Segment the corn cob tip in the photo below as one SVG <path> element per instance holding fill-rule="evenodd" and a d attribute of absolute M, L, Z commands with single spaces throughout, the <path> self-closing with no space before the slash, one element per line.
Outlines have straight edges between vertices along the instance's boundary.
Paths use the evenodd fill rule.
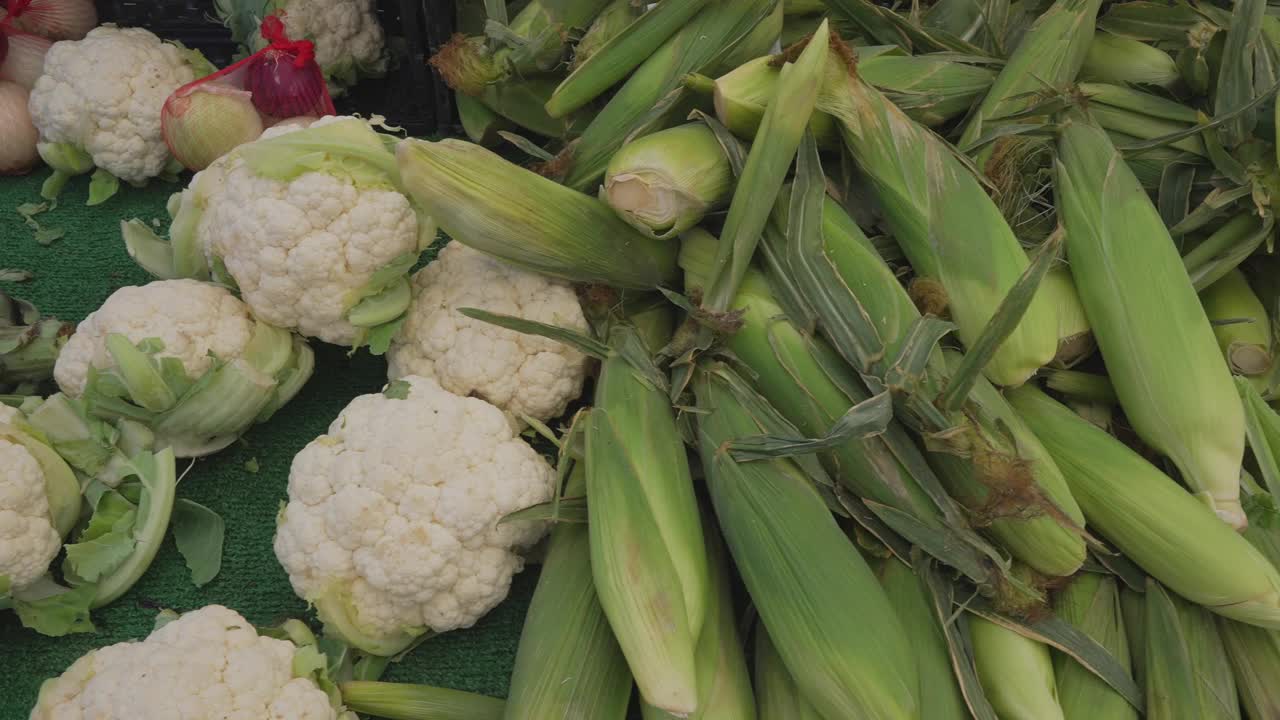
<path fill-rule="evenodd" d="M 921 314 L 943 317 L 947 311 L 948 303 L 948 298 L 946 290 L 942 283 L 934 279 L 925 277 L 917 277 L 912 280 L 908 289 L 909 296 Z"/>
<path fill-rule="evenodd" d="M 502 79 L 503 75 L 501 70 L 488 54 L 482 37 L 469 37 L 456 32 L 447 43 L 434 55 L 429 59 L 429 64 L 437 70 L 451 89 L 473 96 L 480 96 L 487 86 Z"/>

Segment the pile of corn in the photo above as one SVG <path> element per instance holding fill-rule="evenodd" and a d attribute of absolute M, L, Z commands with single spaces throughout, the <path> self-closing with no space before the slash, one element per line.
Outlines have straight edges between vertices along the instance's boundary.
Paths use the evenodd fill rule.
<path fill-rule="evenodd" d="M 600 360 L 592 401 L 555 430 L 563 486 L 554 503 L 519 514 L 556 520 L 502 718 L 625 718 L 635 687 L 646 718 L 983 719 L 1280 718 L 1280 423 L 1274 322 L 1280 310 L 1280 263 L 1275 260 L 1280 23 L 1263 1 L 939 0 L 891 9 L 866 0 L 532 0 L 459 2 L 459 34 L 431 60 L 453 88 L 469 140 L 405 141 L 397 152 L 405 186 L 453 239 L 510 262 L 580 283 L 592 336 L 467 309 L 476 318 L 567 342 Z"/>

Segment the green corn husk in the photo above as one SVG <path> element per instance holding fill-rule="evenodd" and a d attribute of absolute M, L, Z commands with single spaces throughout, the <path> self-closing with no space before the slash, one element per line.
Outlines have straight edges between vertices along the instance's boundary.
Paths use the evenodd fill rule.
<path fill-rule="evenodd" d="M 987 698 L 1000 720 L 1062 720 L 1063 712 L 1059 705 L 1053 665 L 1048 646 L 1020 635 L 1016 632 L 977 616 L 970 616 L 969 627 L 977 673 Z"/>
<path fill-rule="evenodd" d="M 1145 595 L 1144 635 L 1146 642 L 1144 657 L 1148 717 L 1175 720 L 1200 720 L 1206 718 L 1236 720 L 1240 718 L 1239 701 L 1228 657 L 1213 617 L 1202 608 L 1166 591 L 1158 582 L 1148 579 Z"/>
<path fill-rule="evenodd" d="M 574 47 L 571 71 L 578 68 L 616 37 L 644 12 L 631 0 L 612 0 L 598 15 Z"/>
<path fill-rule="evenodd" d="M 839 119 L 844 142 L 877 196 L 891 230 L 919 276 L 938 281 L 947 294 L 947 305 L 966 345 L 976 340 L 1002 301 L 1030 264 L 1025 251 L 977 177 L 942 140 L 911 120 L 861 79 L 856 69 L 839 53 L 833 53 L 823 94 L 817 106 Z M 1000 385 L 1019 385 L 1054 357 L 1057 347 L 1056 309 L 1038 296 L 984 370 L 988 378 Z"/>
<path fill-rule="evenodd" d="M 907 565 L 894 557 L 888 557 L 880 565 L 878 575 L 880 582 L 903 624 L 916 656 L 919 674 L 919 695 L 921 702 L 921 717 L 933 720 L 968 720 L 970 714 L 952 668 L 950 652 L 928 589 L 922 579 Z"/>
<path fill-rule="evenodd" d="M 711 580 L 699 512 L 684 447 L 666 391 L 641 374 L 636 358 L 623 357 L 628 346 L 643 354 L 643 342 L 633 329 L 621 325 L 611 332 L 610 341 L 617 350 L 603 361 L 593 407 L 586 424 L 586 472 L 592 569 L 598 596 L 643 696 L 648 703 L 678 716 L 699 710 L 696 677 L 696 645 L 708 614 Z"/>
<path fill-rule="evenodd" d="M 546 109 L 553 117 L 561 117 L 584 105 L 627 77 L 629 73 L 648 58 L 706 5 L 708 0 L 689 0 L 657 7 L 623 26 L 615 36 L 593 51 L 587 48 L 591 55 L 575 62 L 574 71 L 560 85 L 548 100 Z M 601 32 L 608 32 L 607 28 L 602 27 Z"/>
<path fill-rule="evenodd" d="M 1259 626 L 1280 629 L 1280 574 L 1251 544 L 1218 519 L 1208 507 L 1115 438 L 1086 421 L 1033 387 L 1024 387 L 1008 393 L 1009 401 L 1046 447 L 1062 471 L 1092 530 L 1108 538 L 1120 551 L 1170 589 L 1222 616 Z"/>
<path fill-rule="evenodd" d="M 727 202 L 733 190 L 734 180 L 729 162 L 714 133 L 705 123 L 698 122 L 679 126 L 645 136 L 623 146 L 610 161 L 599 198 L 614 209 L 620 217 L 641 232 L 658 239 L 670 239 L 699 223 L 707 213 Z"/>
<path fill-rule="evenodd" d="M 1219 631 L 1230 659 L 1246 717 L 1250 720 L 1262 720 L 1280 716 L 1280 687 L 1274 681 L 1280 671 L 1280 632 L 1258 628 L 1235 622 L 1219 619 Z M 1245 484 L 1250 490 L 1250 500 L 1260 501 L 1245 503 L 1251 523 L 1244 533 L 1245 538 L 1274 564 L 1280 561 L 1280 530 L 1267 524 L 1274 524 L 1261 500 L 1265 497 L 1260 489 L 1250 483 Z"/>
<path fill-rule="evenodd" d="M 725 540 L 755 606 L 788 670 L 807 699 L 826 718 L 873 717 L 882 720 L 919 718 L 916 664 L 905 632 L 874 575 L 837 524 L 803 470 L 791 459 L 776 458 L 739 463 L 725 449 L 726 442 L 763 432 L 756 409 L 746 404 L 765 402 L 728 368 L 718 364 L 698 369 L 693 382 L 698 403 L 697 436 L 708 487 Z"/>
<path fill-rule="evenodd" d="M 526 718 L 560 718 L 564 720 L 624 720 L 630 701 L 633 678 L 598 600 L 592 578 L 588 528 L 580 524 L 562 522 L 555 525 L 522 631 L 503 717 L 507 720 Z M 565 497 L 583 496 L 586 492 L 585 464 L 576 464 L 565 487 Z"/>
<path fill-rule="evenodd" d="M 1213 325 L 1214 334 L 1232 372 L 1249 378 L 1259 392 L 1265 395 L 1270 389 L 1270 376 L 1273 370 L 1271 321 L 1261 301 L 1251 288 L 1244 274 L 1237 269 L 1230 272 L 1204 290 L 1199 296 L 1210 322 L 1245 321 Z"/>
<path fill-rule="evenodd" d="M 822 720 L 822 717 L 803 695 L 799 687 L 786 668 L 763 623 L 757 623 L 756 630 L 754 680 L 759 717 L 769 720 Z"/>
<path fill-rule="evenodd" d="M 1078 90 L 1089 99 L 1090 117 L 1113 137 L 1120 137 L 1131 145 L 1186 130 L 1199 123 L 1197 110 L 1156 95 L 1121 86 L 1101 83 L 1081 83 Z M 1158 150 L 1179 150 L 1205 159 L 1208 155 L 1201 135 L 1192 135 L 1172 142 Z M 1144 161 L 1155 150 L 1148 150 L 1126 159 L 1131 163 Z"/>
<path fill-rule="evenodd" d="M 913 119 L 929 126 L 941 125 L 963 114 L 990 85 L 996 74 L 985 67 L 929 55 L 905 56 L 891 46 L 859 47 L 859 71 L 864 80 L 881 90 Z M 753 138 L 765 109 L 775 92 L 779 69 L 772 66 L 770 58 L 762 57 L 745 63 L 716 79 L 714 100 L 718 118 L 736 135 L 745 139 Z M 836 147 L 840 141 L 834 119 L 826 113 L 818 112 L 811 117 L 810 125 L 822 147 Z"/>
<path fill-rule="evenodd" d="M 1267 720 L 1280 716 L 1280 689 L 1274 680 L 1280 676 L 1280 633 L 1220 619 L 1218 627 L 1220 636 L 1226 648 L 1246 717 L 1250 720 Z"/>
<path fill-rule="evenodd" d="M 673 284 L 677 279 L 676 248 L 669 243 L 652 240 L 630 227 L 601 202 L 510 164 L 497 155 L 471 143 L 448 139 L 437 142 L 406 140 L 398 147 L 397 156 L 405 187 L 452 238 L 507 261 L 537 271 L 582 282 L 597 282 L 623 288 L 646 289 Z"/>
<path fill-rule="evenodd" d="M 1047 88 L 1063 88 L 1074 80 L 1093 41 L 1095 21 L 1102 0 L 1058 0 L 1033 23 L 1004 66 L 980 104 L 965 124 L 959 141 L 960 147 L 965 148 L 989 133 L 1001 123 L 1000 119 L 1030 108 Z M 990 156 L 992 145 L 987 145 L 977 153 L 980 166 Z"/>
<path fill-rule="evenodd" d="M 1089 48 L 1080 72 L 1081 80 L 1119 84 L 1150 85 L 1166 88 L 1171 88 L 1179 83 L 1180 75 L 1176 62 L 1169 54 L 1157 48 L 1134 39 L 1104 32 L 1097 34 Z"/>
<path fill-rule="evenodd" d="M 641 63 L 590 123 L 571 151 L 570 166 L 565 179 L 565 185 L 578 190 L 592 189 L 604 172 L 610 158 L 635 130 L 646 124 L 654 108 L 670 93 L 678 88 L 686 75 L 708 69 L 740 42 L 772 11 L 776 0 L 726 0 L 708 5 Z"/>
<path fill-rule="evenodd" d="M 807 15 L 826 12 L 827 7 L 823 0 L 781 0 L 785 15 Z"/>
<path fill-rule="evenodd" d="M 1239 499 L 1239 477 L 1244 445 L 1244 411 L 1209 323 L 1178 252 L 1156 208 L 1102 130 L 1078 113 L 1068 117 L 1058 143 L 1056 195 L 1066 232 L 1066 243 L 1072 274 L 1123 409 L 1141 438 L 1174 461 L 1188 485 L 1226 522 L 1237 528 L 1245 522 Z M 1169 352 L 1172 342 L 1179 351 Z"/>
<path fill-rule="evenodd" d="M 1011 435 L 1019 457 L 1026 462 L 1010 465 L 994 439 L 976 447 L 965 457 L 945 452 L 932 453 L 929 459 L 952 496 L 978 516 L 989 515 L 988 530 L 1012 555 L 1041 573 L 1052 576 L 1068 576 L 1077 571 L 1085 561 L 1086 549 L 1081 531 L 1086 521 L 1057 465 L 1042 444 L 1008 404 L 998 390 L 982 378 L 978 378 L 969 398 L 977 426 L 985 431 L 985 438 L 998 438 L 1002 432 Z M 960 355 L 949 350 L 945 355 L 948 366 L 954 373 L 960 364 Z"/>
<path fill-rule="evenodd" d="M 1146 601 L 1144 594 L 1125 586 L 1121 586 L 1119 596 L 1120 606 L 1126 638 L 1130 653 L 1133 677 L 1139 688 L 1146 688 L 1145 673 L 1146 633 L 1145 635 Z"/>
<path fill-rule="evenodd" d="M 784 15 L 782 31 L 779 36 L 779 43 L 781 47 L 786 48 L 805 39 L 812 34 L 824 19 L 828 19 L 826 15 L 820 13 L 800 15 L 787 14 L 784 6 Z"/>
<path fill-rule="evenodd" d="M 499 131 L 513 129 L 514 125 L 477 99 L 460 92 L 454 92 L 454 98 L 461 124 L 467 137 L 476 143 L 488 147 L 495 145 L 500 141 Z"/>
<path fill-rule="evenodd" d="M 457 690 L 404 683 L 369 681 L 347 681 L 339 685 L 343 704 L 347 710 L 390 720 L 421 720 L 426 717 L 432 720 L 499 720 L 504 717 L 504 708 L 511 705 L 499 699 Z M 523 714 L 518 717 L 537 717 Z"/>
<path fill-rule="evenodd" d="M 560 138 L 573 136 L 583 128 L 587 119 L 585 114 L 553 119 L 546 111 L 544 106 L 557 84 L 557 77 L 550 75 L 538 75 L 516 81 L 487 85 L 474 99 L 506 121 L 542 136 Z"/>
<path fill-rule="evenodd" d="M 1041 286 L 1040 292 L 1049 294 L 1058 310 L 1059 317 L 1058 350 L 1052 363 L 1055 368 L 1071 368 L 1092 354 L 1096 349 L 1090 325 L 1069 270 L 1061 265 L 1050 270 Z"/>
<path fill-rule="evenodd" d="M 477 97 L 487 85 L 503 84 L 553 69 L 561 62 L 567 42 L 568 31 L 574 28 L 586 28 L 605 6 L 608 0 L 531 0 L 502 30 L 504 37 L 495 43 L 482 36 L 457 36 L 431 58 L 431 62 L 451 88 Z"/>
<path fill-rule="evenodd" d="M 1085 572 L 1075 577 L 1067 587 L 1059 593 L 1054 603 L 1054 613 L 1099 643 L 1128 671 L 1132 671 L 1129 647 L 1120 602 L 1120 590 L 1114 577 Z M 1059 700 L 1065 720 L 1137 720 L 1139 713 L 1122 696 L 1094 674 L 1065 653 L 1054 653 L 1054 670 Z"/>
<path fill-rule="evenodd" d="M 816 437 L 827 432 L 844 413 L 868 396 L 852 397 L 826 373 L 818 353 L 834 354 L 820 338 L 808 338 L 787 319 L 763 274 L 753 269 L 747 272 L 729 309 L 742 312 L 741 327 L 725 340 L 730 351 L 756 374 L 756 389 L 804 433 Z M 870 481 L 880 473 L 873 449 L 875 440 L 851 440 L 823 454 L 822 459 L 832 475 L 859 495 L 923 518 L 935 518 L 939 512 L 903 467 L 894 463 L 901 485 L 898 495 Z M 684 235 L 679 261 L 686 272 L 686 291 L 702 289 L 715 260 L 716 240 L 704 231 L 694 230 Z M 892 271 L 883 266 L 892 283 Z M 903 302 L 911 304 L 902 292 Z M 859 267 L 875 268 L 868 263 Z"/>
<path fill-rule="evenodd" d="M 712 68 L 710 74 L 718 76 L 754 59 L 773 54 L 778 48 L 783 47 L 780 40 L 784 25 L 784 13 L 783 2 L 779 0 L 771 12 L 758 23 L 749 34 Z"/>
<path fill-rule="evenodd" d="M 756 717 L 756 703 L 734 609 L 727 554 L 714 530 L 709 530 L 706 543 L 715 578 L 711 586 L 714 597 L 708 606 L 708 614 L 698 641 L 696 656 L 698 687 L 698 710 L 689 716 L 687 720 L 739 720 Z M 643 720 L 677 720 L 676 716 L 641 702 Z M 715 524 L 704 517 L 704 527 L 713 528 Z"/>

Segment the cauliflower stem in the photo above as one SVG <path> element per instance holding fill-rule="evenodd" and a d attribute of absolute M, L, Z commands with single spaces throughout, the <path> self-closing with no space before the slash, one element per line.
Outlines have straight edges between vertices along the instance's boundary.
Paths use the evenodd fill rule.
<path fill-rule="evenodd" d="M 363 627 L 357 617 L 358 611 L 348 595 L 341 587 L 335 585 L 313 600 L 319 619 L 324 625 L 326 633 L 340 639 L 350 645 L 376 656 L 389 657 L 402 653 L 431 635 L 426 627 L 406 627 L 397 632 L 376 632 Z"/>

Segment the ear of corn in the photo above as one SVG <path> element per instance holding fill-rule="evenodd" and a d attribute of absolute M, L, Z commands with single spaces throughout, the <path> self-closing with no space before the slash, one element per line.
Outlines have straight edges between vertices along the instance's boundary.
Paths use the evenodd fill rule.
<path fill-rule="evenodd" d="M 473 144 L 455 140 L 435 142 L 405 140 L 397 151 L 404 186 L 452 238 L 512 263 L 552 275 L 585 282 L 598 282 L 624 288 L 646 289 L 671 284 L 678 279 L 675 246 L 646 237 L 622 221 L 604 204 L 529 171 L 514 167 L 495 154 Z"/>
<path fill-rule="evenodd" d="M 1037 101 L 1037 94 L 1053 89 L 1062 89 L 1074 80 L 1081 67 L 1094 36 L 1095 20 L 1102 0 L 1058 0 L 1037 18 L 1011 55 L 982 101 L 966 123 L 959 142 L 964 147 L 984 136 L 1000 123 L 1001 119 L 1030 107 Z M 991 151 L 989 145 L 978 153 L 983 163 Z"/>
<path fill-rule="evenodd" d="M 1174 59 L 1167 52 L 1137 40 L 1101 31 L 1095 36 L 1090 46 L 1081 71 L 1081 77 L 1085 80 L 1118 84 L 1151 85 L 1168 88 L 1179 84 L 1180 73 Z"/>
<path fill-rule="evenodd" d="M 1201 502 L 1116 439 L 1081 418 L 1034 387 L 1024 387 L 1008 393 L 1009 401 L 1055 459 L 1092 530 L 1108 538 L 1119 550 L 1171 590 L 1223 616 L 1263 627 L 1280 628 L 1280 574 L 1254 547 L 1221 521 Z"/>
<path fill-rule="evenodd" d="M 1054 601 L 1054 613 L 1099 643 L 1128 670 L 1132 671 L 1129 646 L 1120 605 L 1120 590 L 1114 577 L 1085 572 L 1075 577 Z M 1054 653 L 1054 667 L 1059 699 L 1065 720 L 1138 720 L 1138 712 L 1118 693 L 1103 681 L 1072 658 L 1062 653 Z"/>
<path fill-rule="evenodd" d="M 550 70 L 560 63 L 570 29 L 587 27 L 605 6 L 607 0 L 532 0 L 513 17 L 505 29 L 509 39 L 495 50 L 487 38 L 478 36 L 469 38 L 458 36 L 430 60 L 452 88 L 475 95 L 485 86 L 504 83 L 508 80 Z"/>
<path fill-rule="evenodd" d="M 1086 550 L 1082 532 L 1085 519 L 1057 465 L 1040 441 L 1008 404 L 998 390 L 980 377 L 969 396 L 977 432 L 966 457 L 944 452 L 933 453 L 931 461 L 953 496 L 978 516 L 988 516 L 988 530 L 1013 556 L 1040 572 L 1052 576 L 1067 576 L 1079 569 L 1085 558 Z M 1006 433 L 1011 437 L 1016 461 L 1010 461 L 999 438 Z M 954 372 L 961 360 L 957 353 L 947 352 L 947 364 Z"/>
<path fill-rule="evenodd" d="M 1158 212 L 1104 132 L 1077 113 L 1067 119 L 1058 143 L 1057 199 L 1067 235 L 1066 242 L 1072 274 L 1122 406 L 1141 438 L 1173 460 L 1186 480 L 1224 521 L 1238 528 L 1245 522 L 1239 499 L 1238 478 L 1244 446 L 1244 414 L 1211 327 L 1175 247 Z M 1176 343 L 1179 352 L 1169 353 L 1170 343 Z"/>
<path fill-rule="evenodd" d="M 698 711 L 695 649 L 708 612 L 710 577 L 699 512 L 683 444 L 666 392 L 641 374 L 631 360 L 616 352 L 604 360 L 586 430 L 586 472 L 592 569 L 599 600 L 647 703 L 678 716 Z M 616 327 L 610 337 L 616 348 L 635 338 L 630 327 Z"/>
<path fill-rule="evenodd" d="M 572 69 L 577 69 L 620 34 L 645 11 L 630 0 L 612 0 L 596 17 L 575 45 L 573 50 Z"/>
<path fill-rule="evenodd" d="M 390 720 L 413 720 L 423 718 L 438 720 L 500 720 L 509 704 L 499 699 L 457 690 L 402 683 L 370 681 L 350 681 L 340 684 L 342 702 L 347 710 Z"/>
<path fill-rule="evenodd" d="M 1228 657 L 1213 617 L 1207 611 L 1167 591 L 1157 582 L 1148 580 L 1145 596 L 1145 637 L 1147 645 L 1144 655 L 1148 716 L 1158 718 L 1187 719 L 1218 718 L 1229 720 L 1240 718 L 1239 701 Z"/>
<path fill-rule="evenodd" d="M 707 69 L 751 32 L 758 22 L 772 12 L 776 0 L 726 0 L 709 4 L 641 63 L 586 128 L 571 152 L 571 166 L 565 180 L 567 186 L 580 190 L 592 189 L 604 172 L 610 157 L 645 120 L 647 114 L 669 93 L 678 88 L 685 75 Z"/>
<path fill-rule="evenodd" d="M 741 328 L 725 339 L 729 349 L 754 372 L 757 390 L 803 433 L 815 437 L 825 434 L 846 411 L 870 395 L 851 398 L 828 374 L 813 349 L 826 347 L 821 338 L 808 338 L 787 319 L 764 275 L 752 268 L 744 276 L 730 310 L 742 311 Z M 824 454 L 823 461 L 837 479 L 859 495 L 924 518 L 935 518 L 939 512 L 900 463 L 876 451 L 881 440 L 875 438 L 864 441 L 851 440 Z M 702 288 L 715 260 L 716 240 L 704 231 L 696 229 L 683 235 L 680 262 L 686 273 L 686 288 L 691 291 Z M 897 489 L 874 481 L 887 472 L 898 478 Z"/>
<path fill-rule="evenodd" d="M 574 61 L 575 69 L 556 89 L 547 102 L 546 109 L 553 117 L 562 117 L 586 104 L 623 79 L 708 4 L 706 0 L 690 1 L 655 7 L 640 17 L 636 17 L 634 4 L 620 9 L 606 8 L 578 44 Z M 612 32 L 612 37 L 603 37 Z"/>
<path fill-rule="evenodd" d="M 759 717 L 771 720 L 823 720 L 821 716 L 801 693 L 799 687 L 786 668 L 763 623 L 758 623 L 756 629 L 754 681 Z"/>
<path fill-rule="evenodd" d="M 871 717 L 886 720 L 919 718 L 916 666 L 905 632 L 874 575 L 847 539 L 803 471 L 791 459 L 775 458 L 751 462 L 736 462 L 725 447 L 731 441 L 765 431 L 740 399 L 753 392 L 723 364 L 699 369 L 694 381 L 698 405 L 697 425 L 698 445 L 714 507 L 730 552 L 764 624 L 801 692 L 825 718 Z"/>
<path fill-rule="evenodd" d="M 571 720 L 624 720 L 629 705 L 633 679 L 598 599 L 592 577 L 588 527 L 563 521 L 555 526 L 522 631 L 503 717 L 509 720 L 544 717 Z M 577 463 L 565 487 L 565 497 L 579 497 L 586 493 L 585 464 Z"/>
<path fill-rule="evenodd" d="M 987 68 L 946 58 L 927 55 L 903 55 L 889 46 L 859 48 L 859 73 L 864 80 L 884 92 L 914 120 L 930 126 L 939 125 L 963 114 L 990 86 L 996 74 Z M 753 137 L 765 108 L 775 92 L 778 70 L 766 56 L 743 63 L 715 80 L 715 104 L 718 117 L 734 134 L 747 139 Z M 810 125 L 822 147 L 836 147 L 840 141 L 833 120 L 829 114 L 818 112 L 811 118 Z"/>
<path fill-rule="evenodd" d="M 818 107 L 838 118 L 844 142 L 874 190 L 894 235 L 919 276 L 939 282 L 945 291 L 948 310 L 958 326 L 960 339 L 967 344 L 976 341 L 1003 299 L 1029 265 L 1027 255 L 977 177 L 942 140 L 914 122 L 863 81 L 848 60 L 833 51 L 826 83 Z M 1057 345 L 1056 310 L 1042 297 L 1037 297 L 985 369 L 987 377 L 999 385 L 1019 385 L 1055 356 Z"/>
<path fill-rule="evenodd" d="M 708 606 L 708 614 L 698 641 L 696 656 L 698 692 L 698 709 L 688 720 L 739 720 L 756 717 L 756 703 L 734 610 L 727 554 L 714 531 L 707 534 L 706 541 L 714 578 L 711 590 L 713 596 Z M 676 720 L 676 716 L 642 703 L 643 720 Z"/>
<path fill-rule="evenodd" d="M 903 624 L 917 660 L 919 676 L 920 716 L 932 720 L 967 720 L 970 716 L 952 667 L 950 653 L 928 589 L 921 578 L 903 562 L 893 557 L 888 557 L 880 565 L 878 574 L 880 582 Z"/>
<path fill-rule="evenodd" d="M 1233 270 L 1199 294 L 1209 321 L 1228 324 L 1218 324 L 1213 327 L 1219 346 L 1232 372 L 1249 378 L 1259 392 L 1268 393 L 1273 365 L 1271 321 L 1261 301 L 1251 288 L 1244 274 L 1238 270 Z"/>
<path fill-rule="evenodd" d="M 1070 368 L 1093 353 L 1096 347 L 1092 334 L 1092 330 L 1069 270 L 1064 265 L 1052 269 L 1046 276 L 1040 290 L 1053 298 L 1059 314 L 1058 350 L 1052 363 L 1055 368 Z"/>
<path fill-rule="evenodd" d="M 1002 720 L 1062 720 L 1063 712 L 1058 702 L 1053 665 L 1048 646 L 1020 635 L 1014 631 L 975 615 L 970 617 L 969 627 L 977 672 L 988 701 Z"/>
<path fill-rule="evenodd" d="M 646 235 L 662 239 L 670 239 L 699 223 L 707 213 L 727 201 L 733 188 L 733 177 L 729 163 L 712 130 L 705 123 L 697 122 L 679 126 L 648 135 L 625 145 L 610 161 L 600 196 L 623 219 Z"/>

